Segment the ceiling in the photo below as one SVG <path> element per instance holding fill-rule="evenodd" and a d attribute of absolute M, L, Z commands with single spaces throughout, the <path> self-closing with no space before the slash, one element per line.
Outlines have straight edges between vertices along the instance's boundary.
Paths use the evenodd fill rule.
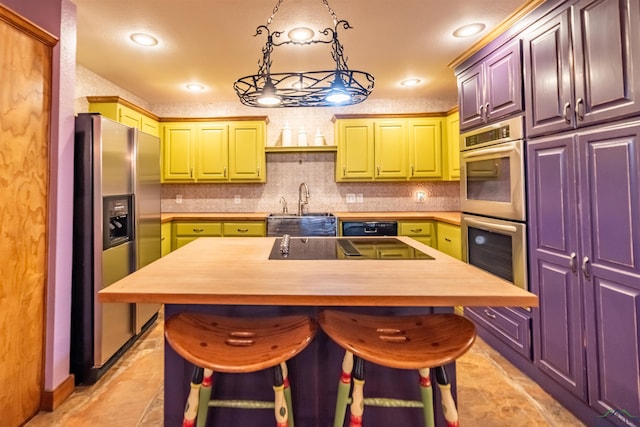
<path fill-rule="evenodd" d="M 232 86 L 235 79 L 257 73 L 261 50 L 266 40 L 263 36 L 253 37 L 257 26 L 266 24 L 278 0 L 73 0 L 77 6 L 77 63 L 152 104 L 239 102 Z M 416 97 L 449 100 L 456 100 L 456 84 L 452 69 L 448 65 L 529 1 L 516 0 L 333 0 L 328 3 L 339 19 L 347 19 L 354 29 L 338 31 L 350 69 L 368 72 L 375 77 L 375 87 L 370 99 L 382 99 Z M 322 0 L 280 0 L 281 4 L 269 27 L 272 31 L 285 30 L 302 25 L 318 30 L 333 25 L 330 15 Z M 275 47 L 271 72 L 326 70 L 333 68 L 329 45 Z M 475 22 L 484 22 L 487 28 L 478 35 L 466 38 L 454 38 L 451 33 L 458 27 Z M 145 48 L 134 45 L 128 38 L 132 32 L 146 32 L 161 40 L 157 47 Z M 399 81 L 412 77 L 422 79 L 418 87 L 406 88 L 399 85 Z M 202 83 L 207 89 L 199 93 L 187 92 L 185 85 L 193 82 Z"/>

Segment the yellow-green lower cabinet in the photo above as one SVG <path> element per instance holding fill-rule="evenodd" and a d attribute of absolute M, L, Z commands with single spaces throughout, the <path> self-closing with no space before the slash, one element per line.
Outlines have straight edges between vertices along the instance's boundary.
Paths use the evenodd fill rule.
<path fill-rule="evenodd" d="M 161 224 L 161 256 L 164 256 L 171 252 L 172 248 L 172 239 L 171 226 L 172 226 L 171 222 L 166 222 Z"/>
<path fill-rule="evenodd" d="M 241 221 L 237 222 L 223 222 L 223 237 L 262 237 L 266 236 L 266 225 L 264 221 Z"/>
<path fill-rule="evenodd" d="M 175 250 L 200 237 L 222 237 L 222 222 L 212 221 L 179 221 L 173 223 L 173 237 L 172 248 Z"/>
<path fill-rule="evenodd" d="M 402 236 L 408 236 L 430 247 L 436 247 L 437 242 L 436 237 L 436 229 L 434 221 L 398 221 L 398 234 Z"/>
<path fill-rule="evenodd" d="M 461 230 L 460 226 L 450 224 L 442 222 L 437 222 L 437 248 L 438 250 L 458 259 L 462 259 L 461 238 Z"/>

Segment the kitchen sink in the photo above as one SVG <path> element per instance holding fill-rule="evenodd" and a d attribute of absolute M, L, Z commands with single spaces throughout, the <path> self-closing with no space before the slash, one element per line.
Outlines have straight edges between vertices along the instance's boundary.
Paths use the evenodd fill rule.
<path fill-rule="evenodd" d="M 288 214 L 270 214 L 267 218 L 267 236 L 281 236 L 285 234 L 304 237 L 313 236 L 337 236 L 337 219 L 332 213 L 324 212 L 313 212 L 307 213 L 300 216 Z"/>

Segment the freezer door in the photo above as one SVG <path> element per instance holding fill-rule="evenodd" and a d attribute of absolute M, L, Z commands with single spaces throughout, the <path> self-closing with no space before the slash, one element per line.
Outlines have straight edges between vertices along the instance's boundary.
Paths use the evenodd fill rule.
<path fill-rule="evenodd" d="M 95 308 L 94 366 L 101 366 L 105 363 L 130 339 L 134 336 L 133 311 L 135 305 L 127 303 L 106 303 L 102 304 L 96 303 Z M 133 242 L 128 242 L 102 251 L 102 288 L 106 287 L 134 271 L 133 254 Z"/>

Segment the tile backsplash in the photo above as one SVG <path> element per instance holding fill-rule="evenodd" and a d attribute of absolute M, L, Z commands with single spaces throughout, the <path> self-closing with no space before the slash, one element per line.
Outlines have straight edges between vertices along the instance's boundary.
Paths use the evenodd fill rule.
<path fill-rule="evenodd" d="M 309 212 L 364 211 L 456 211 L 460 210 L 459 195 L 460 187 L 458 182 L 424 182 L 356 183 L 335 183 L 335 152 L 321 153 L 267 153 L 267 184 L 162 184 L 162 212 L 266 212 L 271 213 L 282 212 L 281 197 L 285 199 L 290 213 L 297 213 L 298 190 L 301 182 L 307 183 L 311 197 L 307 208 Z M 346 203 L 347 194 L 362 195 L 362 202 Z M 427 198 L 422 202 L 418 202 L 415 195 L 418 190 L 424 192 Z M 176 202 L 179 194 L 182 203 Z"/>

